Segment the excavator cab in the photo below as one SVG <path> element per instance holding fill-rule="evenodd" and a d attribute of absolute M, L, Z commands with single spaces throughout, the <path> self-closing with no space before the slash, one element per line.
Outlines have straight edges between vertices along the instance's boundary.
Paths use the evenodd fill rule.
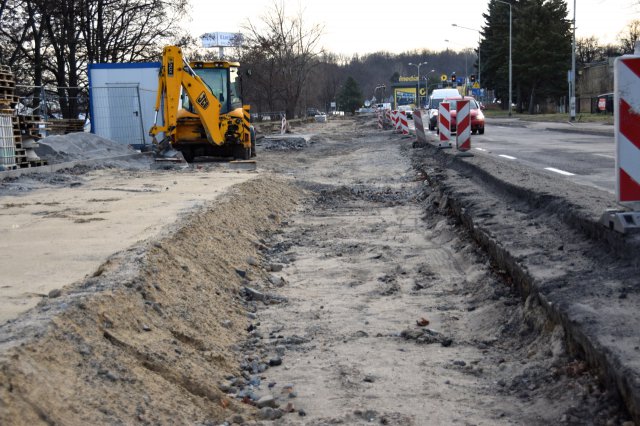
<path fill-rule="evenodd" d="M 241 91 L 239 73 L 238 68 L 239 64 L 231 62 L 191 62 L 190 65 L 193 70 L 203 81 L 215 96 L 221 104 L 220 114 L 225 114 L 242 107 Z M 189 102 L 188 96 L 183 92 L 183 107 L 193 113 L 193 109 Z"/>

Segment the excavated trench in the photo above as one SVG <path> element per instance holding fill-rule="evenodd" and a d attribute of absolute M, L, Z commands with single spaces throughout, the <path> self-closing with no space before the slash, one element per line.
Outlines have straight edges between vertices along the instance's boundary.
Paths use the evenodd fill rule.
<path fill-rule="evenodd" d="M 475 241 L 486 251 L 498 269 L 504 271 L 523 299 L 535 299 L 551 322 L 563 326 L 570 352 L 587 363 L 605 387 L 619 394 L 636 423 L 640 420 L 640 392 L 638 373 L 630 359 L 637 357 L 638 346 L 635 310 L 637 299 L 638 260 L 636 255 L 639 245 L 637 236 L 617 234 L 598 223 L 596 214 L 610 207 L 607 195 L 594 194 L 589 188 L 571 188 L 576 194 L 568 198 L 561 187 L 550 190 L 549 179 L 542 176 L 526 176 L 519 181 L 508 176 L 517 176 L 519 171 L 505 168 L 502 173 L 490 172 L 480 164 L 462 160 L 428 145 L 414 144 L 418 151 L 413 164 L 439 196 L 432 201 L 444 208 L 467 228 Z M 538 179 L 536 185 L 529 182 Z"/>
<path fill-rule="evenodd" d="M 92 276 L 52 294 L 27 314 L 0 327 L 0 424 L 221 424 L 254 424 L 281 417 L 280 424 L 421 424 L 421 418 L 481 424 L 624 424 L 628 417 L 611 388 L 623 394 L 632 415 L 634 389 L 625 394 L 623 371 L 612 369 L 605 350 L 584 344 L 574 318 L 555 312 L 573 301 L 590 302 L 601 297 L 633 306 L 636 290 L 624 282 L 634 276 L 634 265 L 610 255 L 616 267 L 604 272 L 593 265 L 603 249 L 565 225 L 540 199 L 532 205 L 503 186 L 482 183 L 482 175 L 424 148 L 410 149 L 410 142 L 372 130 L 373 122 L 344 120 L 290 153 L 276 147 L 259 159 L 264 169 L 289 176 L 285 179 L 266 173 L 234 187 L 224 198 L 189 215 L 161 239 L 144 242 L 112 256 Z M 273 400 L 261 396 L 273 388 L 287 391 Z M 429 329 L 414 324 L 427 314 Z M 575 282 L 584 284 L 577 293 Z"/>

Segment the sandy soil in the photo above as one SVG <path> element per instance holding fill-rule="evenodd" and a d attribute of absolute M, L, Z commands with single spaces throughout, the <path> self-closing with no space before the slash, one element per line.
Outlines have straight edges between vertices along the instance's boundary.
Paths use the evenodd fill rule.
<path fill-rule="evenodd" d="M 24 178 L 16 183 L 5 183 L 1 198 L 0 229 L 3 235 L 0 245 L 0 268 L 3 272 L 0 287 L 0 323 L 10 319 L 34 306 L 51 291 L 81 279 L 94 272 L 111 254 L 124 249 L 137 242 L 156 237 L 182 215 L 213 200 L 233 185 L 254 178 L 257 174 L 249 172 L 226 172 L 219 168 L 166 173 L 159 171 L 124 171 L 109 169 L 98 170 L 70 178 L 60 173 L 61 182 L 53 182 L 47 177 L 44 182 L 35 182 L 30 178 Z"/>
<path fill-rule="evenodd" d="M 287 139 L 266 141 L 258 151 L 260 167 L 258 174 L 230 176 L 239 183 L 202 203 L 194 186 L 211 172 L 143 172 L 143 181 L 165 191 L 151 194 L 113 190 L 147 187 L 131 184 L 130 172 L 94 171 L 82 176 L 65 175 L 64 184 L 42 188 L 47 197 L 30 199 L 29 205 L 9 207 L 29 212 L 50 210 L 66 216 L 47 218 L 77 228 L 105 221 L 74 222 L 77 218 L 111 216 L 127 202 L 79 200 L 73 209 L 38 203 L 72 200 L 70 184 L 77 179 L 87 186 L 105 178 L 90 197 L 97 199 L 155 196 L 158 209 L 173 208 L 179 219 L 161 229 L 141 230 L 97 268 L 93 266 L 60 291 L 50 293 L 32 309 L 0 327 L 0 424 L 281 424 L 285 425 L 372 424 L 411 425 L 440 424 L 601 424 L 629 426 L 628 417 L 617 396 L 602 386 L 593 372 L 566 347 L 564 329 L 548 320 L 535 298 L 520 299 L 509 276 L 490 262 L 460 224 L 447 215 L 447 201 L 430 188 L 422 171 L 412 166 L 411 140 L 376 131 L 372 119 L 347 119 L 309 125 Z M 21 179 L 12 184 L 29 188 L 28 197 L 39 195 L 40 188 Z M 179 187 L 186 195 L 171 201 L 164 197 Z"/>

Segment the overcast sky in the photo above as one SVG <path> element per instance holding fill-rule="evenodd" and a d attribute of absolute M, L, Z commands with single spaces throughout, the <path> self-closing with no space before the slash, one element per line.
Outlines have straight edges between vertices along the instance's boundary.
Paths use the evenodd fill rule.
<path fill-rule="evenodd" d="M 425 48 L 438 51 L 448 48 L 455 50 L 478 46 L 478 32 L 452 27 L 453 23 L 466 27 L 479 30 L 484 21 L 481 15 L 487 11 L 488 0 L 417 0 L 413 1 L 365 0 L 316 0 L 312 1 L 284 0 L 286 13 L 293 16 L 301 7 L 306 22 L 325 25 L 321 45 L 329 51 L 350 56 L 355 53 L 364 54 L 379 51 L 398 53 L 409 50 Z M 193 6 L 189 26 L 194 36 L 209 32 L 239 32 L 248 19 L 257 24 L 273 4 L 273 0 L 245 0 L 241 2 L 224 2 L 212 0 L 191 0 Z M 615 42 L 617 34 L 632 20 L 640 18 L 640 0 L 577 0 L 576 19 L 577 37 L 596 36 L 605 44 Z M 573 0 L 568 0 L 571 20 L 573 16 Z"/>

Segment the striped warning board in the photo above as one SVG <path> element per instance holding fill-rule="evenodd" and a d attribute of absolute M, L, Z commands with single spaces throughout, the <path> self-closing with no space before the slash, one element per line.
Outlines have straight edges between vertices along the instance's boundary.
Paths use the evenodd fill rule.
<path fill-rule="evenodd" d="M 399 122 L 400 120 L 400 128 L 401 132 L 404 136 L 409 134 L 409 130 L 407 116 L 406 111 L 400 111 Z"/>
<path fill-rule="evenodd" d="M 439 139 L 438 148 L 451 148 L 450 140 L 451 118 L 450 119 L 449 102 L 441 102 L 439 106 L 438 117 L 438 125 Z"/>
<path fill-rule="evenodd" d="M 415 110 L 413 113 L 414 122 L 416 134 L 417 142 L 426 143 L 426 136 L 424 128 L 423 119 L 423 115 L 428 118 L 427 111 L 423 110 Z"/>
<path fill-rule="evenodd" d="M 640 202 L 640 55 L 626 55 L 616 59 L 614 72 L 615 80 L 615 90 L 616 156 L 616 192 L 619 203 L 631 203 Z"/>
<path fill-rule="evenodd" d="M 471 127 L 470 104 L 469 100 L 456 100 L 456 147 L 458 151 L 469 151 L 471 148 Z"/>

